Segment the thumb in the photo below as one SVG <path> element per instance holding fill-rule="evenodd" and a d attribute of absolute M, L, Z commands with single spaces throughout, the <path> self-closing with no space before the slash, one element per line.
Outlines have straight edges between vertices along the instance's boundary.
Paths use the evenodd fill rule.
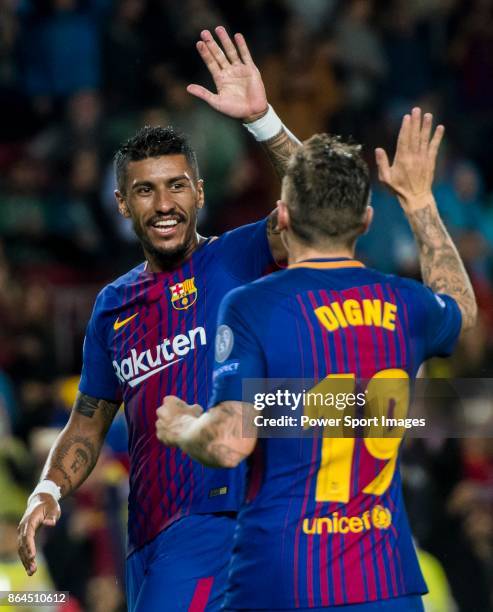
<path fill-rule="evenodd" d="M 375 156 L 378 169 L 378 176 L 380 181 L 384 183 L 390 183 L 390 167 L 388 158 L 387 154 L 384 149 L 380 148 L 375 148 Z"/>
<path fill-rule="evenodd" d="M 216 109 L 217 105 L 216 100 L 218 97 L 218 95 L 213 93 L 204 87 L 197 84 L 191 84 L 187 86 L 187 92 L 196 97 L 203 100 Z"/>

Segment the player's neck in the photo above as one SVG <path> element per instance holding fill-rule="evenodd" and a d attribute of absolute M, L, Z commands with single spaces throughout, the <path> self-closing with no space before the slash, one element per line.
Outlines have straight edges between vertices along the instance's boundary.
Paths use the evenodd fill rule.
<path fill-rule="evenodd" d="M 196 234 L 193 241 L 190 242 L 186 249 L 177 253 L 171 253 L 169 256 L 164 253 L 152 253 L 144 248 L 144 253 L 146 257 L 146 271 L 154 273 L 160 273 L 171 272 L 184 264 L 192 255 L 208 238 Z"/>
<path fill-rule="evenodd" d="M 349 247 L 327 248 L 315 248 L 297 243 L 289 245 L 288 265 L 292 265 L 304 261 L 315 259 L 327 259 L 350 258 L 354 258 L 354 249 Z"/>

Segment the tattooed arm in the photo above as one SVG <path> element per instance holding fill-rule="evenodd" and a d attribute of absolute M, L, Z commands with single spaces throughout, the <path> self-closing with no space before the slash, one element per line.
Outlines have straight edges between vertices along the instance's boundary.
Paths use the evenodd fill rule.
<path fill-rule="evenodd" d="M 48 479 L 53 481 L 60 486 L 62 497 L 66 496 L 79 487 L 90 474 L 96 463 L 107 432 L 119 408 L 119 404 L 92 397 L 79 392 L 76 399 L 71 416 L 66 426 L 57 439 L 49 455 L 41 476 L 41 480 Z"/>
<path fill-rule="evenodd" d="M 391 167 L 384 149 L 376 149 L 376 158 L 379 171 L 379 179 L 396 194 L 417 240 L 423 281 L 436 292 L 444 293 L 455 299 L 462 313 L 462 331 L 470 329 L 476 324 L 477 307 L 473 289 L 460 256 L 440 217 L 432 191 L 432 187 L 437 153 L 445 129 L 440 124 L 431 138 L 432 124 L 432 114 L 425 114 L 422 120 L 420 108 L 414 108 L 411 114 L 404 117 L 398 139 L 395 157 Z"/>
<path fill-rule="evenodd" d="M 194 459 L 210 467 L 233 468 L 253 452 L 256 442 L 256 430 L 253 424 L 253 406 L 237 401 L 229 401 L 223 402 L 204 413 L 199 405 L 190 406 L 175 396 L 167 396 L 157 412 L 156 430 L 158 439 L 169 446 L 178 446 Z"/>
<path fill-rule="evenodd" d="M 56 440 L 51 450 L 39 480 L 52 480 L 59 488 L 63 498 L 79 487 L 92 471 L 96 463 L 107 432 L 119 408 L 120 404 L 78 393 L 69 421 Z M 18 549 L 19 555 L 28 574 L 32 575 L 36 570 L 35 555 L 36 551 L 34 538 L 37 530 L 41 525 L 54 526 L 60 515 L 60 507 L 51 494 L 39 493 L 31 500 L 19 525 Z"/>
<path fill-rule="evenodd" d="M 284 177 L 287 168 L 287 164 L 293 152 L 301 146 L 301 142 L 292 134 L 283 127 L 282 127 L 281 131 L 275 136 L 267 140 L 260 143 L 266 152 L 280 179 Z"/>
<path fill-rule="evenodd" d="M 281 180 L 286 172 L 288 162 L 292 154 L 301 144 L 298 140 L 283 127 L 279 133 L 274 137 L 261 143 L 276 171 Z M 279 264 L 281 264 L 287 261 L 287 251 L 281 239 L 281 234 L 278 228 L 278 214 L 276 208 L 269 216 L 267 223 L 267 234 L 270 250 L 275 261 Z"/>
<path fill-rule="evenodd" d="M 407 216 L 416 238 L 419 248 L 421 269 L 423 281 L 436 292 L 446 294 L 455 299 L 462 313 L 462 330 L 467 331 L 475 326 L 477 315 L 477 304 L 471 283 L 460 256 L 439 215 L 434 197 L 430 196 L 425 202 L 422 208 L 410 211 Z"/>

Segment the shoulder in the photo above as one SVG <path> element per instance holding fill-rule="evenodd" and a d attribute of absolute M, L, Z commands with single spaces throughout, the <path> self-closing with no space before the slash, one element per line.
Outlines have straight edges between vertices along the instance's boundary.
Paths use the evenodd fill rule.
<path fill-rule="evenodd" d="M 105 292 L 110 293 L 113 291 L 118 291 L 136 282 L 139 278 L 145 271 L 146 262 L 142 262 L 124 274 L 117 278 L 107 285 L 102 289 L 101 294 Z"/>
<path fill-rule="evenodd" d="M 416 295 L 425 293 L 431 290 L 421 282 L 411 278 L 393 274 L 384 273 L 371 268 L 365 268 L 364 271 L 371 277 L 372 281 L 383 285 L 387 285 L 394 289 L 396 289 L 403 293 Z"/>
<path fill-rule="evenodd" d="M 413 300 L 416 302 L 421 303 L 428 298 L 435 297 L 435 295 L 432 290 L 421 282 L 414 279 L 395 275 L 385 275 L 389 280 L 389 284 L 400 292 L 404 298 L 412 302 Z"/>
<path fill-rule="evenodd" d="M 125 300 L 127 291 L 138 282 L 145 269 L 145 262 L 143 262 L 132 269 L 106 285 L 98 292 L 95 302 L 93 312 L 93 317 L 118 308 Z"/>
<path fill-rule="evenodd" d="M 274 303 L 278 304 L 281 300 L 292 295 L 291 284 L 286 271 L 276 271 L 266 276 L 238 287 L 230 291 L 224 299 L 224 304 L 239 311 L 244 311 L 254 309 L 261 315 L 265 313 L 270 303 Z"/>
<path fill-rule="evenodd" d="M 441 313 L 445 308 L 449 307 L 451 302 L 455 302 L 451 297 L 443 294 L 438 295 L 432 289 L 421 282 L 411 278 L 388 274 L 380 274 L 382 285 L 389 287 L 394 291 L 399 299 L 400 303 L 405 305 L 406 309 L 412 313 L 414 322 L 418 329 L 424 317 L 426 318 L 432 313 L 436 312 Z"/>
<path fill-rule="evenodd" d="M 236 252 L 242 258 L 242 249 L 249 249 L 250 251 L 261 250 L 268 247 L 267 225 L 268 219 L 267 217 L 255 222 L 240 226 L 225 232 L 216 238 L 211 240 L 210 244 L 215 246 L 220 250 L 223 255 L 226 251 L 229 255 Z"/>

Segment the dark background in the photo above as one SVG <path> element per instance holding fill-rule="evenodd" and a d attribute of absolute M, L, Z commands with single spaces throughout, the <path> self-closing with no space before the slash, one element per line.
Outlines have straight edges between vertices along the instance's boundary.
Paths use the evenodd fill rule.
<path fill-rule="evenodd" d="M 120 415 L 110 433 L 103 456 L 89 481 L 65 505 L 57 530 L 42 534 L 40 572 L 29 582 L 15 556 L 15 527 L 54 437 L 66 421 L 77 385 L 83 334 L 96 292 L 108 281 L 143 258 L 128 223 L 117 215 L 111 159 L 117 145 L 144 124 L 174 124 L 191 136 L 205 181 L 206 207 L 200 225 L 202 233 L 218 233 L 268 214 L 280 187 L 263 153 L 238 123 L 222 117 L 184 91 L 189 82 L 211 85 L 195 49 L 200 30 L 221 24 L 244 33 L 265 81 L 269 100 L 292 131 L 302 139 L 318 131 L 336 132 L 363 143 L 374 174 L 373 148 L 378 145 L 392 149 L 402 115 L 418 103 L 447 127 L 434 190 L 443 216 L 458 245 L 476 289 L 480 308 L 479 327 L 465 337 L 453 359 L 428 363 L 427 375 L 442 377 L 490 377 L 493 366 L 493 178 L 491 156 L 493 130 L 493 0 L 345 0 L 167 0 L 0 0 L 0 589 L 52 587 L 73 592 L 72 603 L 63 609 L 109 612 L 124 609 L 122 594 L 127 463 L 125 426 Z M 493 446 L 491 438 L 449 440 L 438 437 L 405 442 L 403 468 L 409 512 L 431 591 L 426 610 L 477 612 L 492 610 L 493 560 Z M 374 184 L 375 226 L 361 242 L 359 256 L 370 266 L 419 278 L 416 248 L 397 202 Z"/>

